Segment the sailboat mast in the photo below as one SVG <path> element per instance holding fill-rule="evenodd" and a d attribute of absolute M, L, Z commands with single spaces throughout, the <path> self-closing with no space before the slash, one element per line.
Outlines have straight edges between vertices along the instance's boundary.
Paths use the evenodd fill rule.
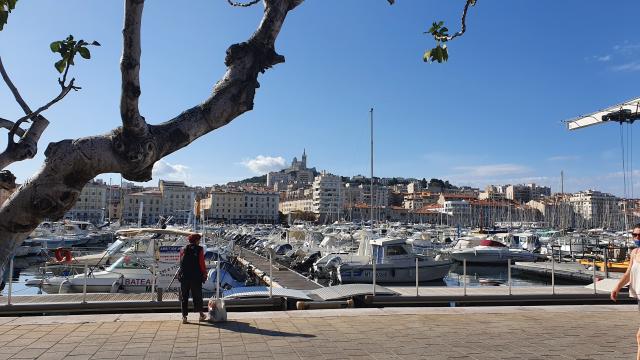
<path fill-rule="evenodd" d="M 374 181 L 373 177 L 374 171 L 374 156 L 373 151 L 374 147 L 373 138 L 373 113 L 374 109 L 372 107 L 370 110 L 370 168 L 371 172 L 370 191 L 370 198 L 371 196 L 370 202 L 371 206 L 370 209 L 370 213 L 371 229 L 373 234 L 373 223 L 374 217 L 373 213 L 374 201 L 373 193 L 374 187 Z"/>

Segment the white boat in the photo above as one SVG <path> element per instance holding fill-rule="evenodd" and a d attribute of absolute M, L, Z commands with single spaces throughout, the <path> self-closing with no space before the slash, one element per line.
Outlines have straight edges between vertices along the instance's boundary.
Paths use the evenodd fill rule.
<path fill-rule="evenodd" d="M 83 255 L 77 256 L 72 252 L 72 264 L 86 264 L 90 267 L 108 266 L 114 262 L 124 254 L 133 255 L 137 253 L 144 253 L 144 250 L 140 250 L 137 245 L 132 243 L 131 239 L 121 238 L 111 244 L 102 252 L 95 254 Z M 60 263 L 54 260 L 47 263 L 47 265 L 59 265 Z"/>
<path fill-rule="evenodd" d="M 31 247 L 43 249 L 55 249 L 61 247 L 67 248 L 85 245 L 89 240 L 89 229 L 92 224 L 87 222 L 69 221 L 62 223 L 52 223 L 46 222 L 40 225 L 31 235 L 31 237 L 26 239 L 23 244 Z"/>
<path fill-rule="evenodd" d="M 165 229 L 161 230 L 155 229 L 130 229 L 119 231 L 121 235 L 138 235 L 146 233 L 154 233 L 178 235 L 178 239 L 163 239 L 151 237 L 139 239 L 116 260 L 104 270 L 97 270 L 89 268 L 87 272 L 71 276 L 57 276 L 40 279 L 32 279 L 26 282 L 27 286 L 39 287 L 47 293 L 83 293 L 86 282 L 86 291 L 90 293 L 100 292 L 113 293 L 117 292 L 132 293 L 138 293 L 151 292 L 155 281 L 155 288 L 161 288 L 165 291 L 175 291 L 180 288 L 180 283 L 173 279 L 176 272 L 179 267 L 179 252 L 186 243 L 184 236 L 191 233 L 182 231 Z M 238 286 L 237 282 L 232 282 L 224 265 L 221 271 L 222 287 Z M 209 271 L 209 279 L 203 286 L 204 291 L 213 291 L 215 287 L 215 268 Z M 116 251 L 127 243 L 123 241 L 122 243 L 115 242 L 105 254 L 105 258 L 112 251 Z"/>
<path fill-rule="evenodd" d="M 432 257 L 415 254 L 410 243 L 404 238 L 381 238 L 370 241 L 372 251 L 371 262 L 367 264 L 343 263 L 338 268 L 338 280 L 342 283 L 371 283 L 373 279 L 373 262 L 375 262 L 376 271 L 375 275 L 377 283 L 411 283 L 416 281 L 416 259 L 418 271 L 418 280 L 422 282 L 442 280 L 447 275 L 452 264 L 451 260 L 436 260 Z"/>
<path fill-rule="evenodd" d="M 530 232 L 522 232 L 520 233 L 500 233 L 492 235 L 489 239 L 501 242 L 508 247 L 512 249 L 522 249 L 531 252 L 539 251 L 541 246 L 540 240 L 538 235 L 534 233 Z"/>
<path fill-rule="evenodd" d="M 480 241 L 479 245 L 469 248 L 452 250 L 450 254 L 451 258 L 457 261 L 462 262 L 466 260 L 469 263 L 502 264 L 509 260 L 510 261 L 533 261 L 537 259 L 538 255 L 522 249 L 511 249 L 502 243 L 497 241 L 485 239 Z"/>
<path fill-rule="evenodd" d="M 562 255 L 567 255 L 571 256 L 576 255 L 580 255 L 585 252 L 586 248 L 590 241 L 581 234 L 570 234 L 572 235 L 563 236 L 556 239 L 553 252 L 556 252 L 559 250 Z"/>

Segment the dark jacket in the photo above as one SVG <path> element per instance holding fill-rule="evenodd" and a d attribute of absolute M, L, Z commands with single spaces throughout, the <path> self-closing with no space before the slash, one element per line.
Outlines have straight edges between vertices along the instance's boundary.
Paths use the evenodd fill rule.
<path fill-rule="evenodd" d="M 194 244 L 188 244 L 180 251 L 180 264 L 179 281 L 195 281 L 199 280 L 205 282 L 207 278 L 207 274 L 204 256 L 204 251 L 202 247 Z"/>

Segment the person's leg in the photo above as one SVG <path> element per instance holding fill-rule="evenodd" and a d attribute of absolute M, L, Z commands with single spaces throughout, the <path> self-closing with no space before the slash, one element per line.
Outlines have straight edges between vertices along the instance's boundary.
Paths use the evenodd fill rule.
<path fill-rule="evenodd" d="M 181 310 L 183 318 L 184 319 L 187 317 L 188 313 L 188 302 L 189 298 L 190 286 L 189 282 L 185 281 L 181 283 Z"/>
<path fill-rule="evenodd" d="M 192 294 L 195 311 L 200 313 L 200 319 L 206 318 L 206 317 L 203 312 L 202 283 L 199 281 L 197 281 L 192 284 Z"/>
<path fill-rule="evenodd" d="M 636 335 L 637 342 L 638 346 L 637 353 L 637 360 L 640 360 L 640 329 L 639 329 Z"/>

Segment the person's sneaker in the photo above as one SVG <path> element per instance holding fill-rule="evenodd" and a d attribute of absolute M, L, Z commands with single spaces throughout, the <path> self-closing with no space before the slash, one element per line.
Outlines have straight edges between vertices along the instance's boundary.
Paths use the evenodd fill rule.
<path fill-rule="evenodd" d="M 206 315 L 202 313 L 201 312 L 199 319 L 200 323 L 201 322 L 207 321 Z"/>
<path fill-rule="evenodd" d="M 182 319 L 182 323 L 185 324 L 189 323 L 188 322 L 187 317 L 183 317 Z"/>

